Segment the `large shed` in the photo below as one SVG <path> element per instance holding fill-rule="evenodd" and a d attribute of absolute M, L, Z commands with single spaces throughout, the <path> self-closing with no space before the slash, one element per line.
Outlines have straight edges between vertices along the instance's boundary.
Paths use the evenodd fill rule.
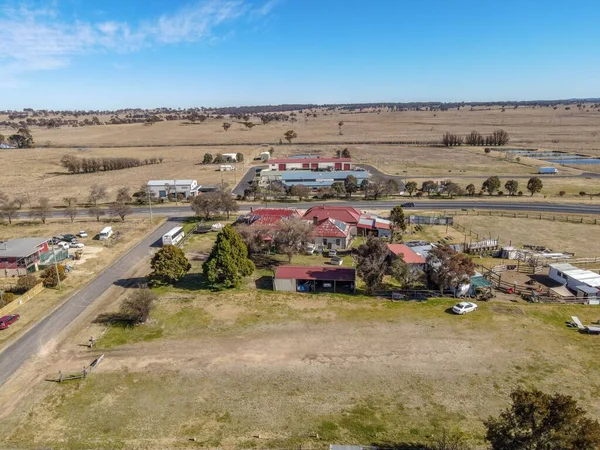
<path fill-rule="evenodd" d="M 273 286 L 275 291 L 300 292 L 315 292 L 344 293 L 349 294 L 355 292 L 355 286 L 356 276 L 355 269 L 351 268 L 344 268 L 312 266 L 297 266 L 288 265 L 278 267 L 275 273 Z"/>

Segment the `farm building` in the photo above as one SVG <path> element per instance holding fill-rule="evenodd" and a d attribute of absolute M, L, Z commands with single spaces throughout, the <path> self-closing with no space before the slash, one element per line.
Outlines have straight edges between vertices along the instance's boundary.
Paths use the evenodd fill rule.
<path fill-rule="evenodd" d="M 54 263 L 54 258 L 58 261 L 62 261 L 68 257 L 68 250 L 56 248 L 53 250 L 49 242 L 49 238 L 23 238 L 21 239 L 13 239 L 0 242 L 0 276 L 5 277 L 22 276 L 28 273 L 34 272 L 46 266 Z"/>
<path fill-rule="evenodd" d="M 297 185 L 303 185 L 313 189 L 329 187 L 336 182 L 344 182 L 347 177 L 351 175 L 355 177 L 359 186 L 365 180 L 369 178 L 369 172 L 362 170 L 324 171 L 298 170 L 285 171 L 273 170 L 268 170 L 264 169 L 258 174 L 259 178 L 259 186 L 266 187 L 272 182 L 281 182 L 284 186 L 289 187 Z"/>
<path fill-rule="evenodd" d="M 402 244 L 387 244 L 391 257 L 395 258 L 401 255 L 405 263 L 414 268 L 425 271 L 426 267 L 426 262 L 425 258 L 417 253 L 412 249 L 406 245 Z"/>
<path fill-rule="evenodd" d="M 357 224 L 357 234 L 362 236 L 389 237 L 393 234 L 392 233 L 390 221 L 379 217 L 375 215 L 362 215 L 359 220 Z"/>
<path fill-rule="evenodd" d="M 313 236 L 313 242 L 317 248 L 324 249 L 334 249 L 339 250 L 348 248 L 352 240 L 352 236 L 350 232 L 350 225 L 335 219 L 327 218 L 320 220 L 314 216 L 313 221 L 314 229 L 312 234 Z"/>
<path fill-rule="evenodd" d="M 276 291 L 298 292 L 337 293 L 354 293 L 356 277 L 355 269 L 312 266 L 279 266 L 275 273 L 273 286 Z"/>
<path fill-rule="evenodd" d="M 597 303 L 600 299 L 600 275 L 592 271 L 580 269 L 568 263 L 549 264 L 549 278 L 562 284 L 574 293 L 578 298 L 587 299 L 591 303 Z"/>
<path fill-rule="evenodd" d="M 273 159 L 269 160 L 269 169 L 273 171 L 308 170 L 315 171 L 348 171 L 353 169 L 351 158 L 330 158 L 309 157 L 305 158 L 289 158 Z"/>
<path fill-rule="evenodd" d="M 237 153 L 223 153 L 222 155 L 226 162 L 237 162 Z"/>
<path fill-rule="evenodd" d="M 169 195 L 173 195 L 174 193 L 181 194 L 186 198 L 195 196 L 198 191 L 198 185 L 196 180 L 150 180 L 147 184 L 148 189 L 155 196 L 160 199 L 165 199 Z"/>

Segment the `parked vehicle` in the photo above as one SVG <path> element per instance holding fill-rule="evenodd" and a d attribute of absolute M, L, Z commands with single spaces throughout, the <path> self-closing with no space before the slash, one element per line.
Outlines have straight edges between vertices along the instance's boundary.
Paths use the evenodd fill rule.
<path fill-rule="evenodd" d="M 70 248 L 83 248 L 84 246 L 84 244 L 79 242 L 71 242 L 69 245 Z"/>
<path fill-rule="evenodd" d="M 475 304 L 470 302 L 460 302 L 452 308 L 453 313 L 461 315 L 474 311 L 479 307 Z"/>
<path fill-rule="evenodd" d="M 415 207 L 415 203 L 413 202 L 405 202 L 407 203 L 402 203 L 400 206 L 404 208 L 405 207 Z"/>
<path fill-rule="evenodd" d="M 81 230 L 78 234 L 78 236 L 81 238 L 87 238 L 88 236 L 87 232 L 82 230 L 82 232 Z"/>
<path fill-rule="evenodd" d="M 76 236 L 72 234 L 65 234 L 64 236 L 63 234 L 62 240 L 66 242 L 70 242 L 74 240 L 76 240 Z"/>
<path fill-rule="evenodd" d="M 0 330 L 8 328 L 9 326 L 18 320 L 19 320 L 20 316 L 19 314 L 12 314 L 14 315 L 9 315 L 1 317 L 0 320 Z"/>
<path fill-rule="evenodd" d="M 108 227 L 103 228 L 101 232 L 99 234 L 99 240 L 107 240 L 112 236 L 113 232 L 112 227 L 108 226 Z"/>
<path fill-rule="evenodd" d="M 554 167 L 540 167 L 538 173 L 541 174 L 556 174 L 558 173 L 558 169 Z"/>
<path fill-rule="evenodd" d="M 56 244 L 59 248 L 66 249 L 68 249 L 70 244 L 66 242 L 62 241 Z"/>
<path fill-rule="evenodd" d="M 337 256 L 337 250 L 335 249 L 332 249 L 328 250 L 328 255 L 329 257 L 333 257 Z"/>

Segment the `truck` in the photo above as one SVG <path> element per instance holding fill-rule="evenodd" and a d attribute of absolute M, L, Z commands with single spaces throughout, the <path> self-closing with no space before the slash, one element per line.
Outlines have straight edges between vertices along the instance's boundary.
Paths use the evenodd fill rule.
<path fill-rule="evenodd" d="M 538 173 L 541 174 L 556 174 L 558 173 L 558 169 L 554 167 L 540 167 Z"/>

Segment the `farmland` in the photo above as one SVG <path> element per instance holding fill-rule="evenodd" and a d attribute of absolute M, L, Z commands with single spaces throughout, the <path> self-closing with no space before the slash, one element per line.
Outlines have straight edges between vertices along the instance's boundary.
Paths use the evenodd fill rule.
<path fill-rule="evenodd" d="M 483 180 L 479 177 L 497 175 L 507 180 L 513 175 L 525 177 L 534 175 L 543 162 L 529 158 L 506 160 L 500 152 L 485 154 L 481 148 L 461 147 L 448 148 L 415 146 L 391 142 L 438 142 L 445 131 L 465 134 L 474 129 L 486 134 L 498 128 L 506 129 L 511 137 L 510 146 L 600 155 L 595 127 L 600 111 L 578 112 L 560 107 L 556 110 L 549 108 L 492 109 L 488 110 L 413 111 L 352 114 L 319 110 L 316 118 L 300 119 L 295 123 L 280 123 L 258 124 L 250 130 L 230 119 L 210 119 L 197 125 L 184 121 L 167 121 L 148 126 L 141 124 L 109 125 L 53 129 L 33 128 L 32 133 L 38 149 L 1 150 L 7 169 L 0 183 L 0 190 L 10 195 L 27 193 L 35 199 L 41 187 L 56 205 L 64 195 L 77 195 L 80 202 L 87 187 L 93 183 L 106 184 L 114 190 L 123 186 L 136 190 L 149 179 L 194 178 L 201 184 L 226 183 L 233 186 L 248 168 L 249 162 L 261 152 L 273 147 L 275 157 L 308 152 L 328 156 L 347 146 L 356 162 L 370 164 L 389 174 L 398 175 L 421 182 L 430 178 L 443 180 L 450 179 L 464 186 L 472 182 L 478 187 Z M 116 171 L 71 175 L 60 165 L 60 158 L 66 154 L 81 157 L 117 157 L 124 156 L 145 159 L 163 157 L 164 163 Z M 578 200 L 578 192 L 600 193 L 600 179 L 545 177 L 544 195 L 555 198 L 563 189 L 567 194 L 564 199 Z M 199 165 L 205 152 L 213 154 L 231 152 L 244 154 L 245 162 L 237 172 L 219 173 L 214 165 Z M 576 175 L 598 169 L 593 164 L 559 168 L 562 175 Z M 299 137 L 291 144 L 279 142 L 287 129 L 294 129 Z M 221 126 L 224 120 L 234 123 L 226 133 Z M 344 121 L 341 136 L 338 130 L 339 121 Z"/>

